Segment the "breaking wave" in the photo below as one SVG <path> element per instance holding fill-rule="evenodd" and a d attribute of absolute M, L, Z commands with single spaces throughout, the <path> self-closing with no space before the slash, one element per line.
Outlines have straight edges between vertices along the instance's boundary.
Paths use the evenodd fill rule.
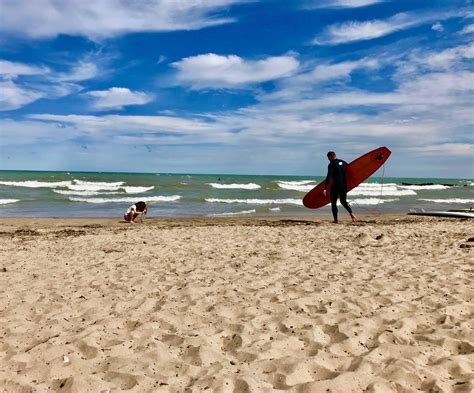
<path fill-rule="evenodd" d="M 209 183 L 206 184 L 210 185 L 212 188 L 221 189 L 245 189 L 252 190 L 259 189 L 262 187 L 259 185 L 254 183 L 240 184 L 236 183 L 232 184 Z"/>
<path fill-rule="evenodd" d="M 74 179 L 67 187 L 69 190 L 78 191 L 116 191 L 125 184 L 122 182 L 91 182 Z"/>
<path fill-rule="evenodd" d="M 37 181 L 33 180 L 30 180 L 26 181 L 0 181 L 0 185 L 3 185 L 16 187 L 39 188 L 49 188 L 66 187 L 70 185 L 71 183 L 70 181 L 50 182 Z"/>
<path fill-rule="evenodd" d="M 21 201 L 17 199 L 0 199 L 0 205 L 7 204 L 15 203 Z"/>
<path fill-rule="evenodd" d="M 90 196 L 104 195 L 123 194 L 138 194 L 146 192 L 155 188 L 153 187 L 139 187 L 127 186 L 125 187 L 120 187 L 113 190 L 114 191 L 108 190 L 80 190 L 82 189 L 74 190 L 60 190 L 54 189 L 53 192 L 63 195 L 67 195 Z"/>
<path fill-rule="evenodd" d="M 122 189 L 124 189 L 126 193 L 131 194 L 135 194 L 144 193 L 146 192 L 154 189 L 154 186 L 146 187 L 127 186 L 119 188 Z"/>
<path fill-rule="evenodd" d="M 256 204 L 260 205 L 271 204 L 286 204 L 303 205 L 302 200 L 300 199 L 294 199 L 290 198 L 284 199 L 227 199 L 211 198 L 207 198 L 205 202 L 216 203 L 239 204 Z"/>
<path fill-rule="evenodd" d="M 283 189 L 287 190 L 291 190 L 303 192 L 308 192 L 313 188 L 314 188 L 316 184 L 311 180 L 307 180 L 303 181 L 277 181 L 278 186 Z"/>
<path fill-rule="evenodd" d="M 125 202 L 136 203 L 138 198 L 127 197 L 119 198 L 82 198 L 70 197 L 69 200 L 76 202 L 81 202 L 101 204 L 106 203 L 120 203 Z M 154 196 L 150 197 L 142 198 L 144 202 L 173 202 L 178 200 L 182 197 L 178 195 L 172 196 Z"/>
<path fill-rule="evenodd" d="M 453 198 L 449 199 L 420 199 L 418 200 L 436 203 L 452 204 L 454 203 L 463 204 L 470 203 L 474 203 L 474 199 L 466 199 L 456 198 Z"/>
<path fill-rule="evenodd" d="M 396 186 L 388 185 L 384 186 L 378 185 L 378 187 L 373 187 L 361 186 L 363 187 L 358 186 L 349 192 L 348 195 L 355 196 L 353 195 L 362 196 L 397 196 L 418 195 L 414 190 L 405 189 L 407 190 L 399 190 Z"/>
<path fill-rule="evenodd" d="M 442 190 L 451 188 L 451 186 L 449 186 L 438 184 L 435 184 L 431 185 L 403 185 L 399 186 L 400 188 L 410 190 Z"/>
<path fill-rule="evenodd" d="M 218 213 L 213 214 L 209 214 L 209 216 L 230 216 L 239 215 L 252 214 L 256 213 L 256 210 L 254 209 L 250 210 L 248 210 L 237 212 Z"/>
<path fill-rule="evenodd" d="M 358 199 L 348 200 L 348 202 L 352 204 L 363 205 L 376 205 L 385 203 L 394 202 L 399 200 L 398 198 L 394 199 L 388 199 L 368 198 L 361 198 L 363 199 Z"/>

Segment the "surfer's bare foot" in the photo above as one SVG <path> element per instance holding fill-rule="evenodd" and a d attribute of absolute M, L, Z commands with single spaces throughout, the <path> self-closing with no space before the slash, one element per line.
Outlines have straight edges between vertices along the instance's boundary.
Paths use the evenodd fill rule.
<path fill-rule="evenodd" d="M 350 214 L 352 221 L 353 222 L 357 222 L 358 221 L 356 216 L 354 214 Z"/>

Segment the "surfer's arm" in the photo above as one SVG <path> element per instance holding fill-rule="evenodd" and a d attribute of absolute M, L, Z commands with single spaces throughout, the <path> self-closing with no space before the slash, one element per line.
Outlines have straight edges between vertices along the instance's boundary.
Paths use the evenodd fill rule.
<path fill-rule="evenodd" d="M 324 191 L 325 191 L 329 183 L 331 176 L 332 178 L 332 174 L 333 168 L 332 164 L 331 162 L 328 166 L 328 171 L 326 179 L 325 178 Z"/>

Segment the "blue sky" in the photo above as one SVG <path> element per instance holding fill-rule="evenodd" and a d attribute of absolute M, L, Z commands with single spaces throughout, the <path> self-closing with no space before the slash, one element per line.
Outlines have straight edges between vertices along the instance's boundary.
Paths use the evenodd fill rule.
<path fill-rule="evenodd" d="M 104 0 L 92 2 L 79 0 L 0 0 L 0 169 L 316 175 L 325 174 L 327 150 L 334 150 L 347 162 L 376 147 L 387 145 L 393 152 L 386 169 L 386 176 L 473 178 L 474 26 L 474 4 L 466 0 L 181 0 Z"/>

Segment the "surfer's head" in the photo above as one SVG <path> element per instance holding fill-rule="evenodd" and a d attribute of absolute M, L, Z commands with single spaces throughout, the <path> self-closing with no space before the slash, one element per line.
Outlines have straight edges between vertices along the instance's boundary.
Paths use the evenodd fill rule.
<path fill-rule="evenodd" d="M 329 160 L 333 160 L 336 159 L 336 153 L 333 151 L 329 151 L 327 154 L 327 156 Z"/>

